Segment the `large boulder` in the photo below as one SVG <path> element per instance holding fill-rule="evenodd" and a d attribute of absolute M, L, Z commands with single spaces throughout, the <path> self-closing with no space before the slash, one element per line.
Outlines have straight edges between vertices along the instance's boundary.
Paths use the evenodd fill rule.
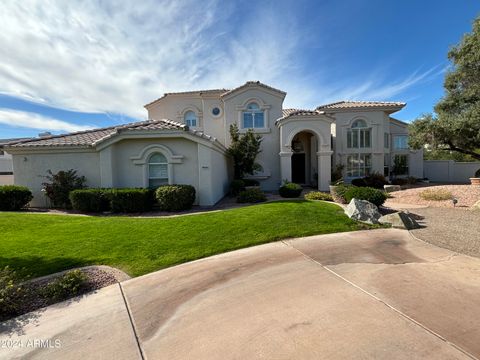
<path fill-rule="evenodd" d="M 382 216 L 381 215 L 378 210 L 377 206 L 365 200 L 361 200 L 359 199 L 353 198 L 345 209 L 345 213 L 349 218 L 371 224 L 377 224 L 379 223 L 378 219 Z"/>
<path fill-rule="evenodd" d="M 401 186 L 399 185 L 384 185 L 384 188 L 385 192 L 389 193 L 392 192 L 399 191 L 401 190 Z"/>
<path fill-rule="evenodd" d="M 397 228 L 409 230 L 414 229 L 420 228 L 420 225 L 416 221 L 410 214 L 401 211 L 382 216 L 378 221 L 382 224 L 390 224 L 392 227 Z"/>

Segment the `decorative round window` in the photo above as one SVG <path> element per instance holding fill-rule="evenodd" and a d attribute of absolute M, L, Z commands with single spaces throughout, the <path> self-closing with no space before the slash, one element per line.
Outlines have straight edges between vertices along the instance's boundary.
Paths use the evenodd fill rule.
<path fill-rule="evenodd" d="M 219 115 L 221 111 L 219 107 L 214 107 L 212 110 L 212 114 L 215 116 L 218 116 Z"/>

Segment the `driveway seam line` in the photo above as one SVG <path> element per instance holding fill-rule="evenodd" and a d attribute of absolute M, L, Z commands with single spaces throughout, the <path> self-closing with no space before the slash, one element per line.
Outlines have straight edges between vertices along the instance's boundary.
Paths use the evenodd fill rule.
<path fill-rule="evenodd" d="M 141 359 L 144 360 L 146 359 L 142 348 L 140 342 L 133 320 L 125 295 L 123 291 L 123 287 L 122 287 L 120 282 L 118 282 L 119 287 L 121 294 L 129 319 L 132 329 L 137 345 L 140 355 Z"/>
<path fill-rule="evenodd" d="M 480 360 L 459 346 L 451 342 L 442 336 L 409 316 L 386 302 L 358 285 L 347 279 L 321 263 L 307 255 L 291 244 L 284 241 L 282 241 L 285 245 L 290 247 L 302 254 L 306 259 L 311 261 L 318 265 L 340 279 L 369 296 L 381 303 L 385 306 L 392 310 L 406 319 L 415 324 L 439 339 L 453 347 L 467 356 L 475 360 Z"/>

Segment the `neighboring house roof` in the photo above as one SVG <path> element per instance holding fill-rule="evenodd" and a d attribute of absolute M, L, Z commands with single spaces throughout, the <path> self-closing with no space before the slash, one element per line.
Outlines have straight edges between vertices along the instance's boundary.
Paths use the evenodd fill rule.
<path fill-rule="evenodd" d="M 185 91 L 181 92 L 170 92 L 166 93 L 161 97 L 143 106 L 147 107 L 168 96 L 169 95 L 192 95 L 201 96 L 205 94 L 207 95 L 212 94 L 218 94 L 220 95 L 229 91 L 229 89 L 208 89 L 204 90 Z"/>
<path fill-rule="evenodd" d="M 400 125 L 409 126 L 410 124 L 406 122 L 402 121 L 392 117 L 389 117 L 390 119 L 391 120 L 400 124 Z"/>
<path fill-rule="evenodd" d="M 339 101 L 319 106 L 315 109 L 320 110 L 330 111 L 341 110 L 352 110 L 375 109 L 380 109 L 399 110 L 407 104 L 403 102 L 393 102 L 371 101 Z"/>
<path fill-rule="evenodd" d="M 32 139 L 30 138 L 11 138 L 9 139 L 0 139 L 0 148 L 1 148 L 5 145 L 9 144 L 10 143 L 15 143 L 19 141 Z"/>
<path fill-rule="evenodd" d="M 193 135 L 207 139 L 211 141 L 216 141 L 216 139 L 200 132 L 191 130 L 184 124 L 165 119 L 160 120 L 148 120 L 110 127 L 95 129 L 72 133 L 61 135 L 53 135 L 48 137 L 23 140 L 14 143 L 10 143 L 9 147 L 14 148 L 27 148 L 50 147 L 74 147 L 93 146 L 124 131 L 166 130 L 173 130 L 188 131 Z"/>
<path fill-rule="evenodd" d="M 228 91 L 222 94 L 221 97 L 224 97 L 248 87 L 259 86 L 264 88 L 281 94 L 284 96 L 286 95 L 286 92 L 262 83 L 259 81 L 247 81 L 246 83 L 242 85 Z"/>

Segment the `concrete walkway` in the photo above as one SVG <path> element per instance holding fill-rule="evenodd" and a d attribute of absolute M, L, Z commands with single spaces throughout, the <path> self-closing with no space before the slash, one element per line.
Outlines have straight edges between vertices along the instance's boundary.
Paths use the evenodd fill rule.
<path fill-rule="evenodd" d="M 480 357 L 480 260 L 456 254 L 414 239 L 408 232 L 393 229 L 367 231 L 308 237 L 258 246 L 192 262 L 123 282 L 72 302 L 59 304 L 4 324 L 0 338 L 0 358 L 69 359 L 335 359 L 368 358 L 408 359 L 417 358 L 456 359 Z"/>

